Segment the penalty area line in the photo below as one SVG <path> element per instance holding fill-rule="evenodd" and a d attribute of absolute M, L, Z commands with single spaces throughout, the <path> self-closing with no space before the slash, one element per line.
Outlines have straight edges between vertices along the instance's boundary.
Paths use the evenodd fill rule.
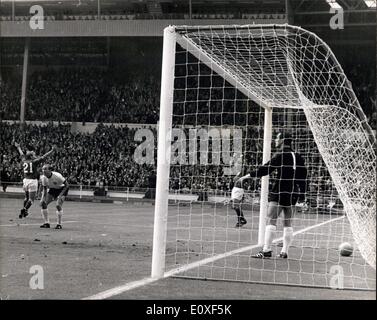
<path fill-rule="evenodd" d="M 227 252 L 223 254 L 218 255 L 189 264 L 188 265 L 176 268 L 164 273 L 163 277 L 159 278 L 154 278 L 150 277 L 135 281 L 124 284 L 88 297 L 81 299 L 84 300 L 100 300 L 108 298 L 136 288 L 142 287 L 144 286 L 165 278 L 171 277 L 179 273 L 184 272 L 197 267 L 225 258 L 229 256 L 254 249 L 261 246 L 260 244 L 255 244 Z M 337 218 L 331 219 L 315 225 L 307 227 L 297 231 L 293 234 L 296 235 L 324 225 L 344 218 L 346 216 L 342 216 Z M 279 237 L 272 242 L 274 243 L 279 242 L 283 240 L 283 237 Z"/>

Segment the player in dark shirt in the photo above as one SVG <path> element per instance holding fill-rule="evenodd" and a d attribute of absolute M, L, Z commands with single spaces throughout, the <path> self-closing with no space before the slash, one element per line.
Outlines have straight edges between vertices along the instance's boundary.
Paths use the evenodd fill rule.
<path fill-rule="evenodd" d="M 293 151 L 291 146 L 292 139 L 289 133 L 278 133 L 275 142 L 275 146 L 280 149 L 268 162 L 249 174 L 240 178 L 240 182 L 245 179 L 260 177 L 276 172 L 276 178 L 273 182 L 272 187 L 269 191 L 268 208 L 264 244 L 263 249 L 258 253 L 251 257 L 258 258 L 268 258 L 272 256 L 271 246 L 274 236 L 276 230 L 277 220 L 281 212 L 284 211 L 283 247 L 278 257 L 283 258 L 287 258 L 288 249 L 293 237 L 293 229 L 291 225 L 294 207 L 298 200 L 304 201 L 307 188 L 307 170 L 305 166 L 305 162 L 301 155 Z"/>
<path fill-rule="evenodd" d="M 38 165 L 46 158 L 55 150 L 55 146 L 48 152 L 41 157 L 37 157 L 34 151 L 29 150 L 24 154 L 19 144 L 15 142 L 15 145 L 18 151 L 22 158 L 22 163 L 24 176 L 23 183 L 23 188 L 25 195 L 23 206 L 20 212 L 19 217 L 20 219 L 28 216 L 28 210 L 31 206 L 35 200 L 38 189 L 39 173 L 38 169 Z"/>

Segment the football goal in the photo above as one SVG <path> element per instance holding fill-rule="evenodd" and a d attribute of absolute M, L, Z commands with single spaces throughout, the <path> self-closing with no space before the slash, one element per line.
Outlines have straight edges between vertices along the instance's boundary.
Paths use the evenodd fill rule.
<path fill-rule="evenodd" d="M 376 140 L 353 90 L 341 66 L 327 44 L 314 34 L 301 28 L 288 25 L 231 25 L 227 26 L 169 26 L 164 31 L 160 116 L 158 129 L 157 182 L 153 244 L 152 277 L 172 276 L 205 279 L 361 289 L 375 289 L 376 231 Z M 274 179 L 274 174 L 259 179 L 249 179 L 243 186 L 245 192 L 242 206 L 247 222 L 242 228 L 236 228 L 237 217 L 230 200 L 230 195 L 236 174 L 241 171 L 246 173 L 267 162 L 276 151 L 272 142 L 278 132 L 287 132 L 293 137 L 293 149 L 303 156 L 308 171 L 306 201 L 296 205 L 293 223 L 294 236 L 288 259 L 254 259 L 249 256 L 261 248 L 265 230 L 269 188 Z M 278 252 L 282 242 L 282 226 L 278 219 L 277 235 L 273 243 L 274 256 Z M 354 247 L 351 256 L 340 255 L 339 244 L 349 242 Z"/>

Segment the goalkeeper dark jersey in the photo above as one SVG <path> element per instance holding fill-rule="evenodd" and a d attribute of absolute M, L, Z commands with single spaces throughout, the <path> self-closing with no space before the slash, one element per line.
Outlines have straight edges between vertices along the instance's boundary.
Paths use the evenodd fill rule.
<path fill-rule="evenodd" d="M 257 170 L 250 172 L 250 177 L 260 177 L 274 173 L 276 173 L 276 177 L 271 179 L 271 183 L 269 193 L 269 201 L 273 201 L 277 202 L 281 205 L 286 206 L 295 205 L 298 199 L 304 199 L 307 188 L 307 171 L 304 160 L 300 154 L 296 153 L 289 147 L 285 146 L 281 151 L 273 155 L 270 161 L 258 168 Z"/>

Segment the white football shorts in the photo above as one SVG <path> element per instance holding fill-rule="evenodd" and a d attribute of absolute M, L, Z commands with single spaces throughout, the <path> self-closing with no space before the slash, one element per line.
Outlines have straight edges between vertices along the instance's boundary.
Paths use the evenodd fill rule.
<path fill-rule="evenodd" d="M 243 198 L 244 194 L 244 189 L 242 188 L 237 187 L 233 187 L 231 195 L 231 199 L 234 200 L 240 200 L 240 202 Z"/>
<path fill-rule="evenodd" d="M 23 181 L 23 190 L 26 192 L 37 192 L 38 188 L 38 180 L 36 179 L 32 179 L 24 178 Z"/>

